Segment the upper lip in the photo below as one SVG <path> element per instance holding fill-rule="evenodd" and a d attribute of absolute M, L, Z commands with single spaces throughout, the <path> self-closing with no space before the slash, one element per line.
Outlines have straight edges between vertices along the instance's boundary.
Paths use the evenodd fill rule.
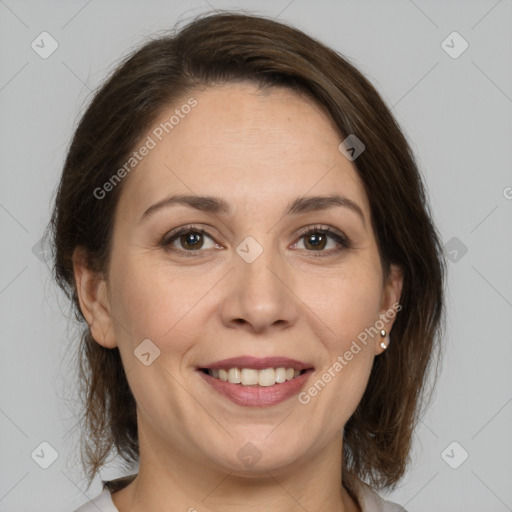
<path fill-rule="evenodd" d="M 242 356 L 225 359 L 200 366 L 200 368 L 213 369 L 245 368 L 257 369 L 274 368 L 284 367 L 285 368 L 293 368 L 298 371 L 313 368 L 313 365 L 309 363 L 285 357 L 269 357 L 261 358 L 250 356 Z"/>

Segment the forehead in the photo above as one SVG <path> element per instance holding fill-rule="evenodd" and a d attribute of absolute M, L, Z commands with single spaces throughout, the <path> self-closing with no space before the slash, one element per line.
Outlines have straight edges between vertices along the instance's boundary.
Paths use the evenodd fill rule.
<path fill-rule="evenodd" d="M 144 138 L 151 137 L 155 145 L 131 173 L 121 196 L 129 196 L 132 211 L 140 211 L 169 193 L 206 194 L 222 197 L 228 202 L 248 209 L 253 203 L 260 208 L 263 203 L 274 205 L 288 203 L 289 199 L 309 194 L 339 193 L 358 201 L 366 216 L 369 207 L 365 192 L 354 165 L 338 149 L 341 137 L 329 116 L 310 99 L 286 88 L 271 88 L 263 91 L 250 84 L 229 84 L 194 91 L 163 112 Z M 183 108 L 195 102 L 194 108 Z"/>

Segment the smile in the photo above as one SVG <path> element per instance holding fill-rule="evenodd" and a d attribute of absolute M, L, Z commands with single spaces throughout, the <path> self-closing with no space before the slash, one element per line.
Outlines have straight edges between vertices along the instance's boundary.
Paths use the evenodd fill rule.
<path fill-rule="evenodd" d="M 261 358 L 249 356 L 240 356 L 207 363 L 196 368 L 197 372 L 216 394 L 228 399 L 238 405 L 246 407 L 265 407 L 276 405 L 297 395 L 305 385 L 310 376 L 315 370 L 311 363 L 300 361 L 286 357 L 269 357 Z"/>
<path fill-rule="evenodd" d="M 233 384 L 239 384 L 243 386 L 255 386 L 268 387 L 277 384 L 282 384 L 297 377 L 307 370 L 296 370 L 292 367 L 287 368 L 283 367 L 259 369 L 249 368 L 235 368 L 217 369 L 200 369 L 204 372 L 216 379 Z"/>

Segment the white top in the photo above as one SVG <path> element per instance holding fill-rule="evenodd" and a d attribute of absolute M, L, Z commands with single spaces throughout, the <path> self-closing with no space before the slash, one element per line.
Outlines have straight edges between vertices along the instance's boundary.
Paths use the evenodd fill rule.
<path fill-rule="evenodd" d="M 382 498 L 369 486 L 365 482 L 360 482 L 360 489 L 357 490 L 359 504 L 363 512 L 407 512 L 404 508 L 397 504 L 387 501 Z M 80 507 L 74 512 L 119 512 L 112 500 L 111 493 L 105 486 L 103 492 L 97 497 Z"/>

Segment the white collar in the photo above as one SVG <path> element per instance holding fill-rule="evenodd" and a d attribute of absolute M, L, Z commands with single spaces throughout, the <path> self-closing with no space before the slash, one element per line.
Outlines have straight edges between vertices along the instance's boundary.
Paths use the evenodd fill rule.
<path fill-rule="evenodd" d="M 387 501 L 382 498 L 367 484 L 358 480 L 354 490 L 362 512 L 406 512 L 404 508 L 397 504 Z M 119 512 L 113 502 L 110 490 L 105 486 L 101 494 L 78 509 L 74 512 Z"/>

